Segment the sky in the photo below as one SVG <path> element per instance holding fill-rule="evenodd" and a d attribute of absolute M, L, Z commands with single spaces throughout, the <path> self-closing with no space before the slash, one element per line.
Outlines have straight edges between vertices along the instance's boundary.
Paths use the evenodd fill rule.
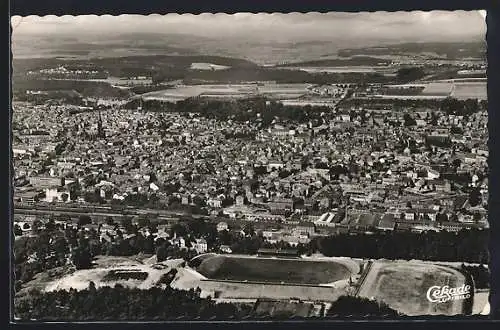
<path fill-rule="evenodd" d="M 191 14 L 143 15 L 98 16 L 94 15 L 70 16 L 30 16 L 24 17 L 14 16 L 11 20 L 13 40 L 18 36 L 24 37 L 46 35 L 63 35 L 76 37 L 80 35 L 110 35 L 130 32 L 187 34 L 212 38 L 244 38 L 254 41 L 282 41 L 333 40 L 337 38 L 386 39 L 402 41 L 467 41 L 482 39 L 486 32 L 485 11 L 436 11 L 428 12 L 416 11 L 412 12 L 339 13 L 295 13 L 283 14 L 279 13 L 269 14 L 265 13 L 257 14 L 245 13 L 231 14 L 207 14 L 195 15 Z"/>

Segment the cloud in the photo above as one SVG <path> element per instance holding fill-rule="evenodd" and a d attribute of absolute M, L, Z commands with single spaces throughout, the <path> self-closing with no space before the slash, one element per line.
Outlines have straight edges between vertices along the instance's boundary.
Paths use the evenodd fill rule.
<path fill-rule="evenodd" d="M 471 39 L 484 36 L 486 27 L 482 13 L 478 11 L 438 11 L 426 12 L 416 11 L 412 12 L 338 13 L 291 13 L 287 14 L 279 13 L 269 14 L 265 13 L 255 14 L 248 13 L 228 14 L 208 14 L 195 15 L 191 14 L 143 15 L 98 16 L 94 15 L 74 16 L 16 17 L 12 17 L 13 39 L 17 36 L 64 35 L 110 35 L 130 32 L 161 33 L 182 33 L 214 38 L 237 38 L 255 41 L 293 41 L 318 40 L 332 41 L 351 38 L 372 39 L 389 39 L 409 41 L 418 40 L 436 41 L 436 39 L 451 40 Z"/>

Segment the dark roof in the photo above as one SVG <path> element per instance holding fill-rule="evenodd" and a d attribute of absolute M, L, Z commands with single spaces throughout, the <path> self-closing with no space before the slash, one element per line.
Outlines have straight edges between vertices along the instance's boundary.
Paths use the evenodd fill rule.
<path fill-rule="evenodd" d="M 397 227 L 397 229 L 404 229 L 402 230 L 408 229 L 410 229 L 414 226 L 413 225 L 412 223 L 398 222 Z"/>
<path fill-rule="evenodd" d="M 266 248 L 262 248 L 258 250 L 259 255 L 260 254 L 266 254 L 285 255 L 296 255 L 298 254 L 298 250 L 296 249 L 278 249 Z"/>
<path fill-rule="evenodd" d="M 454 207 L 457 209 L 462 208 L 467 201 L 468 200 L 468 196 L 462 195 L 464 196 L 457 196 L 454 200 Z"/>
<path fill-rule="evenodd" d="M 377 216 L 372 214 L 361 214 L 358 219 L 357 221 L 357 225 L 364 226 L 373 226 L 377 221 Z"/>
<path fill-rule="evenodd" d="M 418 213 L 439 213 L 435 210 L 426 208 L 414 208 L 413 210 Z"/>
<path fill-rule="evenodd" d="M 15 197 L 20 198 L 18 197 L 25 198 L 31 198 L 36 196 L 40 194 L 40 192 L 34 191 L 25 191 L 23 192 L 17 192 Z"/>
<path fill-rule="evenodd" d="M 309 227 L 313 228 L 315 227 L 314 223 L 310 222 L 302 221 L 303 222 L 299 222 L 297 225 L 297 226 L 304 227 Z"/>
<path fill-rule="evenodd" d="M 344 220 L 343 220 L 339 223 L 344 224 L 355 224 L 357 222 L 359 215 L 357 214 L 352 214 L 348 213 Z"/>

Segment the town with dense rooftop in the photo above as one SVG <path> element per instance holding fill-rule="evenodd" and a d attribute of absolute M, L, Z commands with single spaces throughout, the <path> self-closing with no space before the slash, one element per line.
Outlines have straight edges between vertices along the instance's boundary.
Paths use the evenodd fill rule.
<path fill-rule="evenodd" d="M 488 307 L 488 122 L 484 52 L 476 50 L 477 45 L 430 44 L 429 56 L 409 44 L 339 51 L 340 58 L 311 61 L 283 61 L 271 66 L 231 57 L 196 55 L 144 55 L 117 59 L 111 57 L 14 59 L 12 119 L 14 285 L 18 314 L 35 319 L 55 317 L 59 307 L 32 307 L 45 294 L 62 301 L 97 296 L 128 294 L 135 301 L 155 288 L 171 292 L 167 305 L 174 303 L 182 307 L 153 312 L 154 305 L 136 315 L 159 315 L 160 319 L 287 317 L 336 317 L 347 307 L 360 312 L 374 307 L 383 315 L 429 315 L 486 314 Z M 434 304 L 426 290 L 434 285 L 463 286 L 463 297 Z M 197 303 L 204 304 L 200 315 L 188 310 Z M 66 319 L 78 318 L 77 313 L 63 312 Z M 97 309 L 90 318 L 108 317 Z M 106 48 L 96 44 L 96 53 Z"/>
<path fill-rule="evenodd" d="M 377 229 L 422 231 L 427 229 L 457 231 L 463 228 L 482 228 L 486 227 L 487 177 L 487 115 L 484 102 L 475 104 L 476 112 L 464 116 L 426 108 L 384 109 L 374 99 L 359 106 L 349 106 L 349 98 L 343 98 L 344 106 L 332 101 L 332 106 L 321 108 L 315 119 L 298 121 L 274 119 L 268 126 L 262 123 L 257 112 L 254 119 L 243 122 L 207 118 L 197 113 L 153 112 L 120 109 L 120 104 L 103 106 L 98 102 L 85 108 L 49 103 L 15 102 L 13 116 L 15 184 L 14 202 L 21 206 L 44 205 L 48 208 L 72 206 L 76 208 L 134 206 L 150 209 L 170 210 L 196 208 L 195 213 L 209 217 L 268 223 L 266 230 L 273 230 L 280 223 L 299 223 L 308 228 L 308 235 Z M 270 236 L 287 239 L 286 232 L 277 232 Z M 390 102 L 384 102 L 384 108 L 395 107 Z M 378 109 L 365 109 L 364 104 L 371 106 Z"/>

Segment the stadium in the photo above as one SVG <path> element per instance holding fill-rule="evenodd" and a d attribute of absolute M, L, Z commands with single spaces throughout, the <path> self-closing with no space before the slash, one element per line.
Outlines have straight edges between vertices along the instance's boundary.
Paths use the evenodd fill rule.
<path fill-rule="evenodd" d="M 201 288 L 202 295 L 221 300 L 243 299 L 252 300 L 265 298 L 272 299 L 297 299 L 305 301 L 334 301 L 340 296 L 346 294 L 353 277 L 361 271 L 358 263 L 348 258 L 296 258 L 205 254 L 196 257 L 191 260 L 188 267 L 182 269 L 172 283 L 173 287 L 181 289 Z"/>

